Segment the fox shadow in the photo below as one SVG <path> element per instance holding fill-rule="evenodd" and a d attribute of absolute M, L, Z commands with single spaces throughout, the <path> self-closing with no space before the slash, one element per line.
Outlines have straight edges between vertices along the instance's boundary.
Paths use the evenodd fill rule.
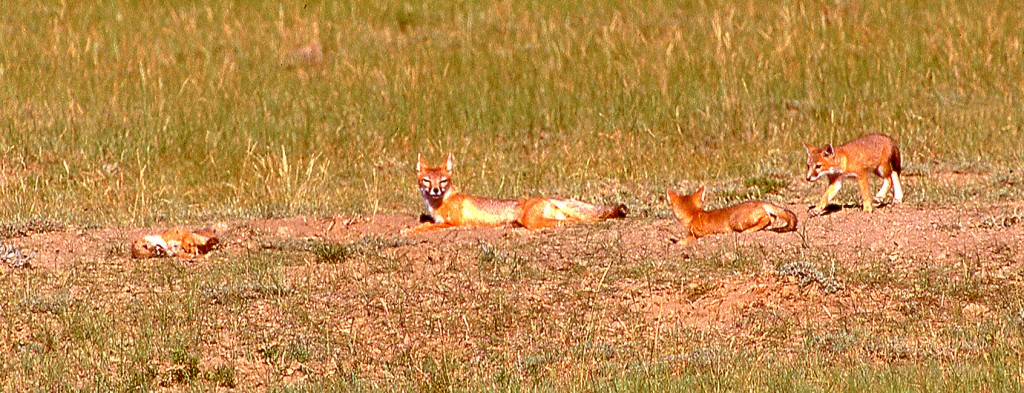
<path fill-rule="evenodd" d="M 847 210 L 858 210 L 862 209 L 862 204 L 858 203 L 846 203 L 842 204 L 830 203 L 823 209 L 819 216 L 824 216 L 832 214 L 840 211 Z M 875 206 L 876 209 L 889 207 L 893 202 L 883 202 L 876 205 Z M 812 205 L 808 207 L 808 211 L 813 210 L 814 206 Z"/>

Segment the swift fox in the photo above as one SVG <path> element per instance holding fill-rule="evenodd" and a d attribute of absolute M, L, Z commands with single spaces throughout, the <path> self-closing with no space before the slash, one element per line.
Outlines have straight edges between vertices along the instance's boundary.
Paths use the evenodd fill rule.
<path fill-rule="evenodd" d="M 735 205 L 711 211 L 704 211 L 705 188 L 703 186 L 690 196 L 680 196 L 675 190 L 669 189 L 667 193 L 674 215 L 691 234 L 681 243 L 686 244 L 706 235 L 734 232 L 752 232 L 766 229 L 777 232 L 786 232 L 795 231 L 797 224 L 796 215 L 791 211 L 768 202 L 760 201 L 748 201 Z"/>
<path fill-rule="evenodd" d="M 820 148 L 806 144 L 808 172 L 805 178 L 812 183 L 823 176 L 828 178 L 829 184 L 820 202 L 810 210 L 812 216 L 820 215 L 835 196 L 840 191 L 842 178 L 855 177 L 859 183 L 863 206 L 863 210 L 869 212 L 873 210 L 872 201 L 880 203 L 892 185 L 893 192 L 893 203 L 902 203 L 903 193 L 900 181 L 901 161 L 899 149 L 890 137 L 878 134 L 871 134 L 848 142 L 835 148 L 830 144 Z M 873 173 L 883 179 L 883 183 L 879 191 L 872 200 L 868 173 Z"/>
<path fill-rule="evenodd" d="M 133 244 L 131 250 L 132 257 L 137 259 L 166 256 L 171 257 L 175 256 L 189 258 L 195 258 L 212 250 L 219 242 L 213 229 L 205 229 L 194 232 L 181 228 L 174 228 L 157 235 L 148 235 L 136 240 Z"/>
<path fill-rule="evenodd" d="M 603 219 L 624 217 L 629 212 L 624 205 L 612 206 L 599 206 L 571 199 L 533 198 L 522 200 L 506 200 L 466 195 L 455 190 L 452 184 L 453 158 L 449 153 L 446 165 L 438 167 L 430 167 L 420 155 L 417 161 L 418 187 L 430 215 L 422 217 L 420 221 L 426 221 L 415 227 L 403 230 L 403 233 L 412 233 L 457 226 L 498 226 L 508 224 L 529 229 L 548 228 L 570 223 L 594 221 Z"/>

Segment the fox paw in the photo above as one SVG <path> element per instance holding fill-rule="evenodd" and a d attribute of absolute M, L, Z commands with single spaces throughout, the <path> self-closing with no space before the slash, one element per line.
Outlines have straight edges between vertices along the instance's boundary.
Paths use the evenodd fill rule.
<path fill-rule="evenodd" d="M 824 209 L 819 208 L 815 206 L 813 206 L 808 208 L 808 213 L 810 217 L 815 217 L 820 216 L 824 213 Z"/>

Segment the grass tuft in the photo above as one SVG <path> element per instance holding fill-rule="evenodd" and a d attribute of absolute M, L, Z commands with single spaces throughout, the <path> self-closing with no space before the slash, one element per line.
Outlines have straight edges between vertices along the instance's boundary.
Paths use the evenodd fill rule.
<path fill-rule="evenodd" d="M 822 292 L 826 294 L 831 294 L 845 290 L 845 284 L 835 278 L 834 271 L 827 274 L 821 271 L 818 267 L 811 263 L 806 261 L 794 261 L 780 265 L 775 272 L 781 277 L 791 277 L 795 279 L 800 286 L 805 286 L 815 283 L 819 284 Z"/>
<path fill-rule="evenodd" d="M 32 220 L 6 223 L 0 224 L 0 238 L 7 239 L 25 237 L 34 234 L 40 234 L 59 231 L 63 231 L 67 228 L 63 223 L 56 221 L 44 219 L 34 219 Z"/>

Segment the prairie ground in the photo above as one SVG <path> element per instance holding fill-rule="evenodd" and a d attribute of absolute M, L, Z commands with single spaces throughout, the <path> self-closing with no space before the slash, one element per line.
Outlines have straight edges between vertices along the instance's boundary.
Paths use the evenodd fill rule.
<path fill-rule="evenodd" d="M 789 204 L 801 220 L 798 232 L 720 235 L 679 246 L 682 229 L 662 211 L 649 216 L 532 232 L 516 228 L 454 229 L 407 236 L 398 232 L 417 223 L 413 215 L 304 216 L 211 222 L 222 235 L 222 246 L 204 259 L 129 259 L 127 243 L 158 228 L 49 227 L 39 222 L 10 227 L 8 243 L 37 253 L 29 268 L 10 269 L 4 279 L 3 372 L 6 389 L 94 389 L 389 390 L 669 390 L 694 388 L 716 390 L 864 389 L 879 390 L 989 388 L 996 390 L 1020 388 L 1024 329 L 1024 204 L 1018 202 L 921 207 L 895 204 L 866 214 L 853 204 L 823 217 L 807 218 L 805 205 Z M 813 190 L 804 183 L 795 183 L 780 195 Z M 908 178 L 908 189 L 917 190 L 915 178 Z"/>
<path fill-rule="evenodd" d="M 1024 162 L 1024 12 L 1016 3 L 839 1 L 765 3 L 757 1 L 516 2 L 486 1 L 283 2 L 269 6 L 230 2 L 71 2 L 14 0 L 0 14 L 0 253 L 6 266 L 0 279 L 0 385 L 4 391 L 274 390 L 567 391 L 763 390 L 990 391 L 1022 390 L 1024 303 L 1021 281 Z M 506 198 L 553 196 L 629 205 L 632 215 L 623 220 L 534 232 L 511 228 L 459 229 L 401 237 L 422 211 L 412 168 L 420 152 L 433 164 L 455 153 L 455 183 L 469 194 Z M 891 134 L 901 147 L 907 201 L 861 213 L 850 185 L 838 199 L 846 207 L 825 217 L 806 217 L 825 185 L 804 182 L 804 144 L 837 143 L 872 132 Z M 664 196 L 667 187 L 690 191 L 707 184 L 712 207 L 757 197 L 791 207 L 802 220 L 796 233 L 716 236 L 682 247 Z M 198 260 L 128 259 L 128 243 L 137 236 L 176 226 L 217 228 L 222 247 Z"/>

